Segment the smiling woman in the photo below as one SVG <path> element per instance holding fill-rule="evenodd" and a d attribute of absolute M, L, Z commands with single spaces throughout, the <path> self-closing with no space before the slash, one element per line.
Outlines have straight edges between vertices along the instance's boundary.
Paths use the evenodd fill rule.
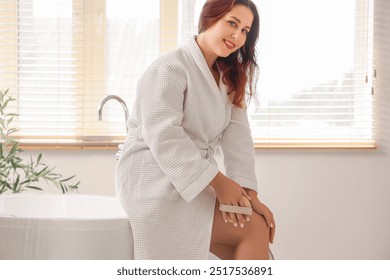
<path fill-rule="evenodd" d="M 210 69 L 212 69 L 214 77 L 217 81 L 219 80 L 218 71 L 222 71 L 224 78 L 224 83 L 228 86 L 228 91 L 234 105 L 243 106 L 245 91 L 248 81 L 249 89 L 249 95 L 253 96 L 253 90 L 252 86 L 256 70 L 255 53 L 255 45 L 258 37 L 259 29 L 259 18 L 247 13 L 249 8 L 243 4 L 236 4 L 232 8 L 228 2 L 221 2 L 218 6 L 211 1 L 205 4 L 203 12 L 200 16 L 200 23 L 198 29 L 199 35 L 197 40 Z M 218 69 L 211 67 L 216 59 L 218 62 Z M 247 36 L 250 30 L 252 31 L 250 35 L 256 34 L 252 36 Z M 255 6 L 251 6 L 252 11 L 255 10 Z M 249 71 L 248 78 L 245 71 Z"/>
<path fill-rule="evenodd" d="M 205 3 L 201 14 L 198 34 L 182 47 L 158 58 L 147 68 L 138 83 L 135 103 L 128 122 L 129 130 L 116 171 L 116 191 L 129 219 L 134 235 L 134 259 L 207 259 L 209 250 L 221 259 L 269 259 L 269 243 L 274 241 L 275 223 L 272 213 L 258 198 L 254 158 L 254 149 L 249 127 L 245 99 L 245 85 L 252 82 L 256 66 L 254 49 L 258 37 L 259 19 L 256 7 L 250 0 L 210 0 Z M 226 174 L 221 172 L 214 156 L 216 149 L 221 149 Z"/>

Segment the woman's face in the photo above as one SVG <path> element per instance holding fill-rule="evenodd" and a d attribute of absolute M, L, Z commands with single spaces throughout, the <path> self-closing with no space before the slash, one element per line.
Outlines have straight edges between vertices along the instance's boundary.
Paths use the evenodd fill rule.
<path fill-rule="evenodd" d="M 208 47 L 211 52 L 218 57 L 226 57 L 243 46 L 245 43 L 247 35 L 250 30 L 253 20 L 253 14 L 249 8 L 243 5 L 236 5 L 219 20 L 204 32 L 205 39 L 208 43 Z"/>

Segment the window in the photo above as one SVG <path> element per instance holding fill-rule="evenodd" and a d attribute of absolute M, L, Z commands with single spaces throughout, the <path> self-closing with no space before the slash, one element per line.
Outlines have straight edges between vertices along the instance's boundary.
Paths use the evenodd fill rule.
<path fill-rule="evenodd" d="M 375 147 L 373 131 L 373 80 L 374 76 L 373 63 L 373 1 L 367 0 L 306 0 L 290 1 L 276 0 L 272 1 L 254 0 L 260 8 L 261 24 L 261 36 L 258 49 L 261 72 L 258 86 L 259 92 L 259 105 L 251 107 L 251 119 L 254 136 L 260 146 L 286 146 L 363 147 Z"/>
<path fill-rule="evenodd" d="M 197 31 L 197 20 L 204 0 L 149 0 L 137 1 L 115 0 L 2 0 L 0 4 L 0 87 L 11 89 L 17 99 L 15 109 L 19 115 L 18 125 L 20 140 L 27 145 L 43 145 L 89 147 L 115 146 L 122 141 L 125 134 L 124 113 L 119 103 L 108 101 L 103 112 L 103 121 L 97 120 L 97 106 L 100 100 L 107 95 L 118 95 L 125 100 L 130 110 L 135 96 L 135 88 L 140 75 L 154 59 L 184 43 Z M 261 72 L 258 87 L 258 102 L 252 102 L 250 108 L 250 120 L 256 145 L 264 147 L 307 146 L 342 147 L 375 147 L 373 128 L 373 0 L 293 0 L 254 0 L 260 10 L 261 30 L 258 50 Z"/>

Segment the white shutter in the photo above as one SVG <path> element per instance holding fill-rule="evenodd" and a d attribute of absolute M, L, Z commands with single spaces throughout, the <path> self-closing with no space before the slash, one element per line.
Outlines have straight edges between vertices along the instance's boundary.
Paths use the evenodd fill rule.
<path fill-rule="evenodd" d="M 126 133 L 123 109 L 119 104 L 111 101 L 105 105 L 103 112 L 103 121 L 98 121 L 97 107 L 100 100 L 110 94 L 118 95 L 125 99 L 130 110 L 134 99 L 136 83 L 147 66 L 161 54 L 160 39 L 160 0 L 133 1 L 117 0 L 1 0 L 0 5 L 0 58 L 0 88 L 10 88 L 17 101 L 15 109 L 19 115 L 18 125 L 21 142 L 27 144 L 88 147 L 114 144 L 118 141 L 122 141 Z"/>
<path fill-rule="evenodd" d="M 373 0 L 299 0 L 295 1 L 279 0 L 255 0 L 260 11 L 261 23 L 260 39 L 258 45 L 260 76 L 258 87 L 258 104 L 253 103 L 251 109 L 251 124 L 254 138 L 257 146 L 265 147 L 374 147 L 373 119 L 374 97 L 373 81 L 374 77 L 373 62 Z"/>

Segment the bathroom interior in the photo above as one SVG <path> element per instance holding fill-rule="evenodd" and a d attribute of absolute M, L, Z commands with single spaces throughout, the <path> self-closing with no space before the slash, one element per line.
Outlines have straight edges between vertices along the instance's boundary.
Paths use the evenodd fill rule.
<path fill-rule="evenodd" d="M 256 147 L 256 172 L 259 182 L 259 196 L 273 211 L 277 226 L 275 241 L 270 247 L 277 260 L 390 260 L 390 151 L 390 49 L 390 2 L 386 0 L 375 0 L 374 5 L 373 51 L 375 68 L 373 114 L 373 136 L 375 147 L 302 146 L 298 147 L 263 145 Z M 132 259 L 131 231 L 115 198 L 115 170 L 117 165 L 118 147 L 124 140 L 125 130 L 125 106 L 120 101 L 125 100 L 130 114 L 132 98 L 118 91 L 115 84 L 106 86 L 116 89 L 111 94 L 122 98 L 103 99 L 108 94 L 99 92 L 92 100 L 86 100 L 90 105 L 87 123 L 93 124 L 93 129 L 100 127 L 112 132 L 110 140 L 89 141 L 87 145 L 53 144 L 26 143 L 22 145 L 24 158 L 36 157 L 43 152 L 45 162 L 62 174 L 74 175 L 80 183 L 77 194 L 71 192 L 65 196 L 77 197 L 68 204 L 60 198 L 57 205 L 47 204 L 34 200 L 36 196 L 46 196 L 61 197 L 61 189 L 44 185 L 44 191 L 28 190 L 25 202 L 11 201 L 5 203 L 1 198 L 12 194 L 8 191 L 0 195 L 0 258 L 18 259 L 75 258 Z M 23 205 L 27 207 L 26 216 L 33 212 L 40 216 L 54 214 L 66 208 L 66 215 L 77 215 L 90 206 L 104 218 L 104 229 L 117 228 L 116 233 L 104 233 L 89 212 L 86 217 L 70 219 L 67 233 L 58 231 L 51 237 L 52 232 L 46 231 L 49 222 L 38 219 L 22 219 L 10 222 L 10 216 L 18 215 L 4 213 Z M 159 0 L 161 11 L 174 3 L 181 5 L 203 1 L 177 1 Z M 8 228 L 22 225 L 37 226 L 35 231 L 28 228 L 18 236 Z M 110 245 L 99 249 L 93 244 L 99 244 L 103 239 Z M 0 90 L 7 83 L 0 70 Z M 58 243 L 61 238 L 69 240 L 65 248 Z M 90 226 L 87 231 L 83 228 L 87 224 L 76 221 L 85 219 Z M 35 244 L 17 244 L 29 238 Z M 96 198 L 96 202 L 83 201 L 84 197 Z M 99 103 L 104 105 L 101 111 L 102 117 L 99 121 Z M 53 224 L 57 228 L 58 217 L 54 217 Z M 83 248 L 82 252 L 76 254 L 71 251 Z M 260 10 L 263 1 L 256 1 Z M 88 135 L 87 140 L 99 139 Z M 183 35 L 192 31 L 181 30 Z M 145 65 L 137 65 L 139 70 Z M 54 247 L 54 252 L 46 247 Z M 114 120 L 110 123 L 111 114 Z M 115 127 L 111 130 L 112 122 Z M 218 162 L 221 157 L 217 155 Z"/>

